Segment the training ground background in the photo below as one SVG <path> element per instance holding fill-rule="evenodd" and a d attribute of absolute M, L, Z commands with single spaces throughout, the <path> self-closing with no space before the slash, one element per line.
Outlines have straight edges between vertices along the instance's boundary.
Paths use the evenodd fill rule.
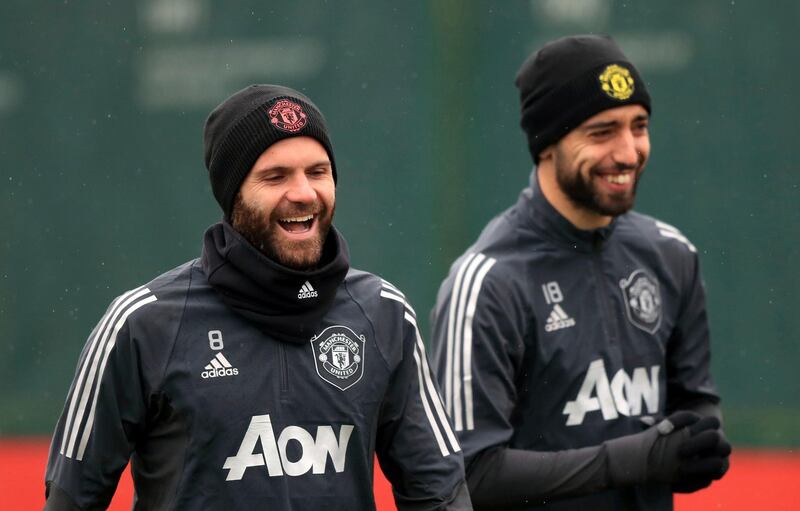
<path fill-rule="evenodd" d="M 800 272 L 795 268 L 800 255 L 800 173 L 797 168 L 798 71 L 796 30 L 800 5 L 790 0 L 682 0 L 650 2 L 611 0 L 531 0 L 398 2 L 219 0 L 8 0 L 0 3 L 0 509 L 36 509 L 40 505 L 46 446 L 65 398 L 81 345 L 113 297 L 199 254 L 203 229 L 220 218 L 202 162 L 202 125 L 209 110 L 231 92 L 253 82 L 283 83 L 307 92 L 328 116 L 339 172 L 337 225 L 350 242 L 353 265 L 380 274 L 404 290 L 418 312 L 424 332 L 437 287 L 452 260 L 461 253 L 489 219 L 512 202 L 527 181 L 531 163 L 519 125 L 514 73 L 527 54 L 546 40 L 569 33 L 602 32 L 613 34 L 645 76 L 653 99 L 652 158 L 640 187 L 637 209 L 679 227 L 698 248 L 707 286 L 713 341 L 713 369 L 723 400 L 726 430 L 736 449 L 729 477 L 706 492 L 678 500 L 678 509 L 799 509 L 800 383 L 796 368 L 800 359 Z"/>

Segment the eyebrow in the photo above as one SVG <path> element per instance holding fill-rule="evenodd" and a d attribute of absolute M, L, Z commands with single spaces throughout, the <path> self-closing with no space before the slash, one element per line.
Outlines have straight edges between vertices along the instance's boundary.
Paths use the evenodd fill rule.
<path fill-rule="evenodd" d="M 610 121 L 600 121 L 583 126 L 583 130 L 587 131 L 596 129 L 600 129 L 613 127 L 622 123 L 617 120 L 612 120 Z M 649 116 L 645 114 L 640 114 L 635 117 L 631 122 L 636 122 L 645 121 L 649 120 Z"/>
<path fill-rule="evenodd" d="M 278 172 L 285 172 L 289 171 L 294 170 L 294 167 L 287 166 L 283 165 L 276 165 L 274 166 L 266 167 L 255 170 L 259 173 L 264 173 L 273 171 Z M 304 167 L 304 170 L 307 170 L 324 166 L 331 167 L 332 165 L 329 160 L 320 160 Z"/>
<path fill-rule="evenodd" d="M 619 121 L 614 120 L 612 121 L 601 121 L 586 125 L 581 128 L 585 131 L 588 131 L 596 129 L 610 128 L 619 124 Z"/>

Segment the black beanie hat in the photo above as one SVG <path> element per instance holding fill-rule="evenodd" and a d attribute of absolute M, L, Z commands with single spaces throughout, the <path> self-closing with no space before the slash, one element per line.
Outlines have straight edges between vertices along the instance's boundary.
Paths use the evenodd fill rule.
<path fill-rule="evenodd" d="M 650 114 L 651 101 L 644 82 L 635 68 L 611 37 L 603 35 L 580 35 L 561 38 L 548 43 L 526 60 L 518 72 L 515 83 L 520 92 L 521 110 L 521 126 L 527 135 L 529 148 L 536 164 L 539 160 L 539 154 L 543 149 L 556 142 L 587 119 L 604 110 L 631 104 L 641 104 Z"/>
<path fill-rule="evenodd" d="M 331 161 L 334 183 L 337 178 L 333 152 L 325 120 L 318 108 L 304 95 L 290 88 L 276 85 L 252 85 L 235 93 L 214 109 L 206 121 L 204 133 L 205 165 L 209 172 L 212 190 L 226 217 L 230 218 L 233 203 L 243 181 L 261 154 L 274 143 L 289 137 L 308 136 L 317 140 L 325 149 Z"/>

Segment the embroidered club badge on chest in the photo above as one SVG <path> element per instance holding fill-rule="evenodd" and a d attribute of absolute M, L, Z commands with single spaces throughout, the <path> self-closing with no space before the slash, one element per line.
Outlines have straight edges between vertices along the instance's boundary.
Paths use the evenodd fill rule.
<path fill-rule="evenodd" d="M 310 340 L 317 374 L 325 381 L 343 391 L 355 385 L 363 376 L 364 364 L 364 355 L 365 337 L 357 335 L 348 327 L 338 325 L 328 327 Z"/>
<path fill-rule="evenodd" d="M 655 333 L 660 325 L 662 313 L 660 290 L 658 280 L 644 270 L 640 269 L 635 271 L 626 279 L 622 279 L 620 283 L 627 314 L 629 320 L 634 326 L 651 334 Z"/>

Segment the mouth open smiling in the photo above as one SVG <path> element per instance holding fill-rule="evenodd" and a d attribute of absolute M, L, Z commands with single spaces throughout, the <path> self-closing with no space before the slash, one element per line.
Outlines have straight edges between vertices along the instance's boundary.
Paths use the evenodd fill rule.
<path fill-rule="evenodd" d="M 632 181 L 632 173 L 627 173 L 625 174 L 607 174 L 603 176 L 608 182 L 616 184 L 626 184 Z"/>
<path fill-rule="evenodd" d="M 315 215 L 310 214 L 306 215 L 279 219 L 278 222 L 282 229 L 290 233 L 297 234 L 305 233 L 311 230 L 314 224 L 315 219 Z"/>
<path fill-rule="evenodd" d="M 594 173 L 593 177 L 599 180 L 601 187 L 613 193 L 626 192 L 632 191 L 636 180 L 636 173 L 633 169 L 619 173 L 603 172 Z"/>

